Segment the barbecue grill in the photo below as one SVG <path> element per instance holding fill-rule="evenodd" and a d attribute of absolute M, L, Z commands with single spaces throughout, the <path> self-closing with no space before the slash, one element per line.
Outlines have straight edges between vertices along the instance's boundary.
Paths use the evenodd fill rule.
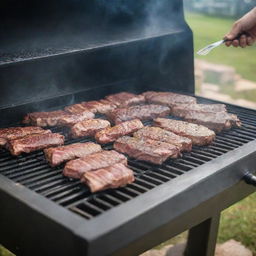
<path fill-rule="evenodd" d="M 181 158 L 167 161 L 161 165 L 155 165 L 129 158 L 129 166 L 134 172 L 137 180 L 133 183 L 123 188 L 91 194 L 88 188 L 79 182 L 62 177 L 62 167 L 50 168 L 41 151 L 14 157 L 2 148 L 0 154 L 0 240 L 2 244 L 18 255 L 86 255 L 90 256 L 107 255 L 137 255 L 186 230 L 190 230 L 185 255 L 190 256 L 212 256 L 214 252 L 220 213 L 224 209 L 255 191 L 255 186 L 249 186 L 246 182 L 255 185 L 254 168 L 256 164 L 256 111 L 232 105 L 227 105 L 228 111 L 237 114 L 243 123 L 242 128 L 235 128 L 218 134 L 215 141 L 207 147 L 193 147 L 192 152 L 183 154 Z M 176 91 L 192 95 L 194 90 L 192 33 L 184 20 L 182 1 L 137 1 L 133 0 L 108 4 L 103 0 L 87 2 L 66 0 L 61 3 L 54 1 L 27 1 L 22 5 L 17 1 L 3 1 L 1 17 L 6 30 L 5 39 L 1 41 L 0 76 L 1 96 L 0 109 L 0 127 L 17 126 L 27 112 L 56 110 L 73 103 L 101 98 L 108 94 L 123 91 L 139 93 L 149 90 Z M 90 138 L 66 140 L 67 144 L 75 142 L 93 140 Z M 213 103 L 214 101 L 198 97 L 199 103 Z M 66 129 L 52 128 L 52 131 L 66 133 Z M 111 150 L 112 143 L 104 147 Z"/>

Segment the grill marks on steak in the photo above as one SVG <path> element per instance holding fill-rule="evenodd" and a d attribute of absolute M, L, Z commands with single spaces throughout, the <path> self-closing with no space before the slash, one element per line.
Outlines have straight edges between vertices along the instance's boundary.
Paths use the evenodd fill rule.
<path fill-rule="evenodd" d="M 179 149 L 175 146 L 171 144 L 159 141 L 148 139 L 142 139 L 126 136 L 124 136 L 120 138 L 114 143 L 114 148 L 118 151 L 122 153 L 124 153 L 131 157 L 135 158 L 139 160 L 142 160 L 156 164 L 161 164 L 169 158 L 177 158 L 180 154 L 180 153 Z"/>
<path fill-rule="evenodd" d="M 134 119 L 147 120 L 153 119 L 157 117 L 161 117 L 166 116 L 170 114 L 170 108 L 166 106 L 151 104 L 147 105 L 140 105 L 132 106 L 124 108 L 119 108 L 107 114 L 108 119 L 113 122 L 113 123 L 118 124 L 122 122 Z"/>
<path fill-rule="evenodd" d="M 65 111 L 71 114 L 80 114 L 86 112 L 84 113 L 90 112 L 97 113 L 90 110 L 85 106 L 85 102 L 80 102 L 82 103 L 78 103 L 76 104 L 70 105 L 64 108 Z"/>
<path fill-rule="evenodd" d="M 65 176 L 78 179 L 82 177 L 83 174 L 89 171 L 93 171 L 99 169 L 108 167 L 113 165 L 117 163 L 121 163 L 125 165 L 127 165 L 127 158 L 123 155 L 113 150 L 109 151 L 103 151 L 91 154 L 79 159 L 69 161 L 65 166 L 63 173 Z"/>
<path fill-rule="evenodd" d="M 89 119 L 94 118 L 95 115 L 91 112 L 87 111 L 82 113 L 71 114 L 61 110 L 57 110 L 59 111 L 43 112 L 38 112 L 30 113 L 26 115 L 23 121 L 23 123 L 29 123 L 33 125 L 42 127 L 51 126 L 68 126 L 78 122 L 81 121 Z"/>
<path fill-rule="evenodd" d="M 229 129 L 233 127 L 241 127 L 241 122 L 237 116 L 233 114 L 231 114 L 224 112 L 221 112 L 217 113 L 189 113 L 184 116 L 184 118 L 186 121 L 198 124 L 203 125 L 217 132 L 221 132 L 224 129 Z"/>
<path fill-rule="evenodd" d="M 36 134 L 28 135 L 24 137 L 18 139 L 10 140 L 7 145 L 8 149 L 10 150 L 11 154 L 16 156 L 19 155 L 24 152 L 25 153 L 29 153 L 38 150 L 53 146 L 59 146 L 64 144 L 64 140 L 65 138 L 64 136 L 57 133 L 47 133 L 45 134 Z"/>
<path fill-rule="evenodd" d="M 122 93 L 112 94 L 114 95 L 109 95 L 105 97 L 106 99 L 107 100 L 120 107 L 121 106 L 127 106 L 139 104 L 145 103 L 145 97 L 142 95 L 137 95 L 132 93 L 124 92 L 120 92 Z"/>
<path fill-rule="evenodd" d="M 111 166 L 99 169 L 94 171 L 90 171 L 83 174 L 81 181 L 88 185 L 91 191 L 91 192 L 95 192 L 103 190 L 110 188 L 115 188 L 124 186 L 131 183 L 135 180 L 134 178 L 133 171 L 125 166 L 124 164 L 119 163 Z"/>
<path fill-rule="evenodd" d="M 49 162 L 51 166 L 55 166 L 59 165 L 64 162 L 78 158 L 80 158 L 90 154 L 98 152 L 102 150 L 101 146 L 95 143 L 89 142 L 85 143 L 77 143 L 64 146 L 44 149 L 44 153 L 47 161 Z"/>
<path fill-rule="evenodd" d="M 73 114 L 64 116 L 59 119 L 58 124 L 60 126 L 71 126 L 79 122 L 81 122 L 90 119 L 92 119 L 96 116 L 91 112 L 84 112 L 80 114 Z"/>
<path fill-rule="evenodd" d="M 190 152 L 192 149 L 192 143 L 191 139 L 177 135 L 174 133 L 163 129 L 158 127 L 144 127 L 133 134 L 134 137 L 144 139 L 146 138 L 171 144 L 176 146 L 177 147 L 178 147 L 181 152 L 184 151 Z"/>
<path fill-rule="evenodd" d="M 197 113 L 212 113 L 223 112 L 227 112 L 226 106 L 223 104 L 193 104 L 189 105 L 185 104 L 181 104 L 179 105 L 173 106 L 171 110 L 171 114 L 178 117 L 184 117 L 188 114 L 192 114 L 197 115 Z"/>
<path fill-rule="evenodd" d="M 38 112 L 28 113 L 25 117 L 23 121 L 23 123 L 42 127 L 51 126 L 57 126 L 58 124 L 59 119 L 68 115 L 69 114 L 64 111 L 60 110 L 56 111 L 46 112 Z"/>
<path fill-rule="evenodd" d="M 80 122 L 71 127 L 71 134 L 72 138 L 75 138 L 87 136 L 94 136 L 96 132 L 97 132 L 105 128 L 110 127 L 110 125 L 109 121 L 101 119 L 90 119 L 92 120 L 88 120 Z"/>
<path fill-rule="evenodd" d="M 118 138 L 125 135 L 128 135 L 144 127 L 143 126 L 142 122 L 138 119 L 134 119 L 136 120 L 132 120 L 121 123 L 113 127 L 109 127 L 102 130 L 96 133 L 95 137 L 97 141 L 98 142 L 103 144 L 115 141 Z"/>
<path fill-rule="evenodd" d="M 117 106 L 111 102 L 107 100 L 103 99 L 100 100 L 96 101 L 94 101 L 82 102 L 77 104 L 71 105 L 67 107 L 65 107 L 65 111 L 75 114 L 87 112 L 98 113 L 104 114 L 115 109 Z"/>
<path fill-rule="evenodd" d="M 112 102 L 109 101 L 104 99 L 102 99 L 98 101 L 94 101 L 84 102 L 84 106 L 94 113 L 98 113 L 103 114 L 107 113 L 113 110 L 118 106 Z"/>
<path fill-rule="evenodd" d="M 211 144 L 215 137 L 215 132 L 211 130 L 204 126 L 186 122 L 182 121 L 175 120 L 163 118 L 158 118 L 154 120 L 154 125 L 155 125 L 162 128 L 172 132 L 178 135 L 191 139 L 193 144 L 196 145 L 201 146 Z"/>
<path fill-rule="evenodd" d="M 8 141 L 11 140 L 21 138 L 27 135 L 34 134 L 42 134 L 51 133 L 51 131 L 49 130 L 45 130 L 40 127 L 29 126 L 27 127 L 13 127 L 0 129 L 0 147 L 3 146 L 5 146 Z"/>
<path fill-rule="evenodd" d="M 143 94 L 148 102 L 150 103 L 168 105 L 166 106 L 172 107 L 178 104 L 196 104 L 196 98 L 191 96 L 180 94 L 168 92 L 151 92 L 151 91 Z"/>

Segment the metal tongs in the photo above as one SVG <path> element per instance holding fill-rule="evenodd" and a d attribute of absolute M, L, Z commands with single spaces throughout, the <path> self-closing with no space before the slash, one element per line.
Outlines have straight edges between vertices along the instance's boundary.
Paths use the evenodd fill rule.
<path fill-rule="evenodd" d="M 224 39 L 219 41 L 218 41 L 207 46 L 197 52 L 198 55 L 202 55 L 204 56 L 206 55 L 215 48 L 219 46 L 225 42 L 229 40 L 225 39 Z"/>

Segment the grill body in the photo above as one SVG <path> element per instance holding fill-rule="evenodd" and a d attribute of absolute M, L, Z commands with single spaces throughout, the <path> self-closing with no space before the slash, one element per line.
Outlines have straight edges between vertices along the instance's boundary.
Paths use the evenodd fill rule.
<path fill-rule="evenodd" d="M 89 193 L 87 188 L 76 181 L 70 181 L 61 175 L 62 168 L 50 168 L 45 161 L 42 152 L 37 152 L 18 158 L 10 157 L 7 152 L 1 152 L 0 170 L 1 174 L 1 191 L 0 196 L 2 209 L 1 214 L 1 241 L 9 248 L 21 255 L 33 255 L 36 251 L 38 255 L 136 255 L 152 247 L 181 232 L 207 220 L 235 202 L 255 191 L 254 187 L 248 186 L 242 179 L 246 172 L 253 172 L 256 160 L 255 144 L 256 146 L 255 111 L 228 105 L 229 111 L 238 114 L 244 124 L 243 128 L 224 132 L 217 136 L 216 140 L 211 146 L 195 148 L 191 153 L 185 153 L 181 159 L 171 160 L 160 166 L 156 166 L 130 159 L 129 166 L 135 171 L 136 182 L 128 187 L 99 193 L 93 195 Z M 198 98 L 199 102 L 209 102 L 209 100 Z M 111 148 L 110 144 L 105 148 Z M 71 143 L 76 141 L 67 141 Z"/>
<path fill-rule="evenodd" d="M 187 229 L 192 229 L 187 255 L 212 255 L 219 215 L 222 210 L 256 190 L 241 181 L 246 172 L 253 172 L 256 161 L 256 111 L 229 105 L 227 110 L 237 114 L 243 123 L 242 129 L 235 129 L 221 133 L 210 147 L 195 147 L 191 153 L 185 153 L 182 158 L 168 161 L 160 166 L 129 159 L 129 165 L 135 172 L 136 182 L 124 188 L 101 192 L 93 195 L 89 193 L 88 189 L 77 181 L 71 181 L 61 176 L 62 168 L 49 168 L 41 151 L 15 158 L 4 150 L 0 152 L 0 242 L 18 255 L 86 255 L 90 256 L 107 255 L 136 255 Z M 138 93 L 149 90 L 176 91 L 190 94 L 194 94 L 193 59 L 193 45 L 192 34 L 183 17 L 182 1 L 165 1 L 152 16 L 148 15 L 146 2 L 153 3 L 157 1 L 134 1 L 125 9 L 109 9 L 103 0 L 94 1 L 94 4 L 79 3 L 78 7 L 71 1 L 65 0 L 61 6 L 52 1 L 27 1 L 21 8 L 1 17 L 6 25 L 10 17 L 9 28 L 5 41 L 1 42 L 0 81 L 1 96 L 0 107 L 0 127 L 5 127 L 19 125 L 20 120 L 26 113 L 36 111 L 49 111 L 82 101 L 99 99 L 108 94 L 123 91 Z M 198 253 L 192 234 L 201 237 L 203 251 Z M 154 20 L 149 23 L 149 17 L 157 17 L 158 11 L 162 17 L 160 24 Z M 60 33 L 71 21 L 75 23 L 64 33 Z M 13 7 L 8 1 L 4 1 L 5 11 Z M 13 36 L 20 33 L 24 34 L 23 40 L 19 40 Z M 85 138 L 81 140 L 69 140 L 65 143 L 90 140 Z M 53 127 L 53 131 L 65 133 L 67 132 Z M 199 102 L 213 102 L 198 97 Z M 113 145 L 105 145 L 109 150 Z M 212 239 L 203 240 L 207 236 Z M 25 31 L 23 24 L 28 26 Z M 85 34 L 84 29 L 85 24 L 87 29 Z M 64 38 L 58 35 L 65 34 Z"/>

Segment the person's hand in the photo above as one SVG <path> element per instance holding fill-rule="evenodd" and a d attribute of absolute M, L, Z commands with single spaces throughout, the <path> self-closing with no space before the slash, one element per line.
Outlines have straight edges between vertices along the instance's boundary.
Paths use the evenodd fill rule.
<path fill-rule="evenodd" d="M 232 46 L 237 47 L 239 46 L 243 48 L 247 46 L 252 46 L 256 39 L 256 7 L 253 9 L 241 18 L 234 23 L 231 30 L 228 34 L 225 35 L 224 39 L 229 40 L 225 42 L 226 46 L 234 45 Z"/>

